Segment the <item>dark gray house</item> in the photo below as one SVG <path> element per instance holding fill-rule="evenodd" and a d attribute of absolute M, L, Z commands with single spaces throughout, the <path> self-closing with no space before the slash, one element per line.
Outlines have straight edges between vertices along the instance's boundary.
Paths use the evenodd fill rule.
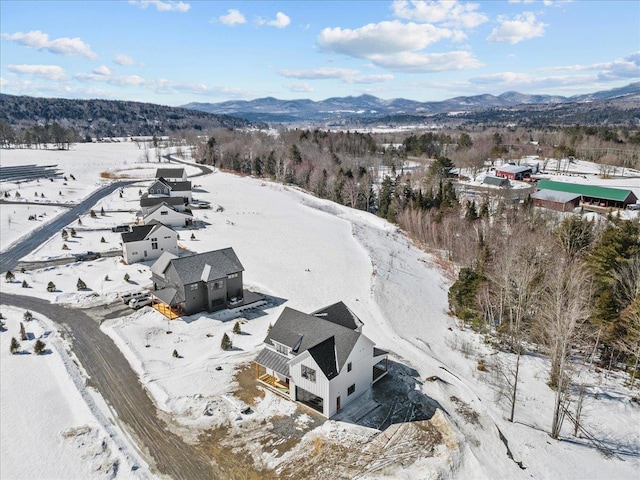
<path fill-rule="evenodd" d="M 219 250 L 181 257 L 168 253 L 161 255 L 151 268 L 154 289 L 152 293 L 156 300 L 167 305 L 182 315 L 189 315 L 202 311 L 212 312 L 241 304 L 243 300 L 243 287 L 242 272 L 245 270 L 231 247 Z"/>

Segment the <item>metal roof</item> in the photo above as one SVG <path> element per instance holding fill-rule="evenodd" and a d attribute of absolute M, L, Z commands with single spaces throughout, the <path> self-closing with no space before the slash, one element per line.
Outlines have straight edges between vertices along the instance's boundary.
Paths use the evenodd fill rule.
<path fill-rule="evenodd" d="M 560 191 L 550 190 L 540 190 L 531 194 L 531 199 L 537 199 L 556 202 L 561 203 L 567 203 L 581 197 L 581 195 L 577 193 L 564 192 Z"/>
<path fill-rule="evenodd" d="M 290 376 L 289 371 L 289 358 L 274 351 L 268 348 L 264 348 L 259 354 L 254 361 L 255 362 L 265 367 L 288 377 Z"/>
<path fill-rule="evenodd" d="M 164 303 L 170 306 L 174 306 L 180 303 L 186 301 L 183 294 L 179 289 L 169 287 L 158 290 L 150 292 L 155 297 Z"/>
<path fill-rule="evenodd" d="M 575 193 L 586 197 L 623 202 L 628 200 L 633 201 L 638 200 L 631 190 L 582 184 L 562 182 L 558 182 L 547 180 L 540 180 L 537 184 L 537 188 L 541 190 L 549 190 Z"/>
<path fill-rule="evenodd" d="M 498 186 L 509 185 L 509 179 L 500 177 L 488 175 L 483 179 L 483 184 L 491 185 L 494 186 Z"/>
<path fill-rule="evenodd" d="M 503 165 L 499 167 L 496 167 L 496 171 L 499 171 L 511 173 L 517 174 L 515 173 L 520 173 L 528 171 L 532 171 L 532 167 L 528 166 L 522 166 L 507 164 L 508 165 Z"/>

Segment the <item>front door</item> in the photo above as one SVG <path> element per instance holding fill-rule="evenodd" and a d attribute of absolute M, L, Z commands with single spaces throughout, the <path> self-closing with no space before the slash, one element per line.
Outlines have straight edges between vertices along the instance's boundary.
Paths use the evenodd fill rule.
<path fill-rule="evenodd" d="M 336 410 L 338 410 L 338 412 L 341 408 L 341 397 L 339 396 L 337 397 Z"/>

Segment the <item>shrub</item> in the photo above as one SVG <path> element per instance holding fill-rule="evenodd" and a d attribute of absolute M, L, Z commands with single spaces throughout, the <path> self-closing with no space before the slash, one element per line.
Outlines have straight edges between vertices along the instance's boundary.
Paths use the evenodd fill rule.
<path fill-rule="evenodd" d="M 51 280 L 49 283 L 48 281 L 47 290 L 49 292 L 55 292 L 56 288 L 56 286 Z"/>
<path fill-rule="evenodd" d="M 25 321 L 31 321 L 33 318 L 33 314 L 29 311 L 28 310 L 24 312 L 23 317 Z"/>
<path fill-rule="evenodd" d="M 237 321 L 236 321 L 233 328 L 233 333 L 236 334 L 240 334 L 241 332 L 241 327 L 239 322 Z"/>
<path fill-rule="evenodd" d="M 104 279 L 104 281 L 110 281 L 109 275 L 107 274 Z"/>
<path fill-rule="evenodd" d="M 178 358 L 179 356 L 179 355 L 176 349 L 175 348 L 172 354 L 174 358 Z"/>
<path fill-rule="evenodd" d="M 195 240 L 196 238 L 194 233 L 192 233 L 190 237 L 191 240 Z"/>
<path fill-rule="evenodd" d="M 124 278 L 125 281 L 128 282 L 130 281 L 130 275 L 127 273 L 125 273 Z"/>
<path fill-rule="evenodd" d="M 25 280 L 23 280 L 22 283 L 22 288 L 28 288 L 29 286 L 28 282 Z"/>
<path fill-rule="evenodd" d="M 102 243 L 106 243 L 106 241 L 104 237 L 101 237 L 101 238 L 100 242 Z"/>
<path fill-rule="evenodd" d="M 41 195 L 41 198 L 45 198 L 45 197 L 44 193 L 41 193 L 40 197 Z"/>
<path fill-rule="evenodd" d="M 105 216 L 105 211 L 103 207 L 101 207 L 101 211 L 100 212 L 101 216 Z"/>
<path fill-rule="evenodd" d="M 35 342 L 34 347 L 34 353 L 38 354 L 36 355 L 40 355 L 45 352 L 44 351 L 46 347 L 46 344 L 39 339 Z"/>
<path fill-rule="evenodd" d="M 10 345 L 10 350 L 11 354 L 16 354 L 20 348 L 20 343 L 14 338 L 16 337 L 12 337 Z"/>
<path fill-rule="evenodd" d="M 62 192 L 60 190 L 59 192 L 59 196 L 62 196 Z"/>
<path fill-rule="evenodd" d="M 96 218 L 96 214 L 94 210 L 92 208 L 90 211 L 90 217 L 92 218 Z"/>
<path fill-rule="evenodd" d="M 12 272 L 8 270 L 5 275 L 5 281 L 8 283 L 10 283 L 14 281 L 15 280 L 15 276 Z"/>
<path fill-rule="evenodd" d="M 62 248 L 62 250 L 69 250 L 69 248 L 66 243 L 63 243 Z"/>
<path fill-rule="evenodd" d="M 78 291 L 85 290 L 87 287 L 84 281 L 80 278 L 79 278 L 77 282 L 77 289 Z"/>
<path fill-rule="evenodd" d="M 0 319 L 0 332 L 3 332 L 7 330 L 6 327 L 4 320 Z"/>
<path fill-rule="evenodd" d="M 18 198 L 22 197 L 21 196 L 20 193 L 16 191 L 15 193 L 15 197 Z"/>
<path fill-rule="evenodd" d="M 67 241 L 68 237 L 69 236 L 67 231 L 65 230 L 67 229 L 63 229 L 61 233 L 62 239 L 65 241 Z"/>
<path fill-rule="evenodd" d="M 71 237 L 76 237 L 77 235 L 77 233 L 75 229 L 73 227 L 70 231 Z"/>
<path fill-rule="evenodd" d="M 21 340 L 25 341 L 27 340 L 27 336 L 26 331 L 22 322 L 20 322 L 20 336 Z"/>
<path fill-rule="evenodd" d="M 231 340 L 227 334 L 225 333 L 222 338 L 221 343 L 221 348 L 226 351 L 231 349 L 233 348 L 233 344 Z"/>
<path fill-rule="evenodd" d="M 82 221 L 80 217 L 78 217 L 78 225 L 80 226 L 82 225 Z"/>
<path fill-rule="evenodd" d="M 20 271 L 23 275 L 24 274 L 26 270 L 25 269 L 24 267 L 21 267 Z"/>

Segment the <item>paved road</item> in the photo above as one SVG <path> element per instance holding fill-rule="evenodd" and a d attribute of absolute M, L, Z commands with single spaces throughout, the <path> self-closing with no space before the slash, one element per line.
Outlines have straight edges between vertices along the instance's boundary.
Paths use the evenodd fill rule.
<path fill-rule="evenodd" d="M 207 460 L 198 446 L 188 445 L 178 436 L 170 431 L 124 356 L 110 338 L 101 331 L 99 326 L 100 318 L 94 319 L 82 310 L 69 308 L 32 297 L 6 294 L 1 295 L 2 303 L 38 312 L 66 327 L 69 332 L 73 350 L 90 377 L 90 384 L 96 388 L 114 411 L 119 422 L 128 432 L 142 451 L 142 455 L 149 463 L 153 472 L 162 474 L 174 479 L 187 479 L 191 480 L 228 478 Z"/>
<path fill-rule="evenodd" d="M 189 178 L 193 178 L 212 173 L 213 169 L 205 165 L 192 162 L 183 161 L 176 158 L 168 154 L 162 157 L 170 162 L 174 162 L 192 166 L 198 168 L 202 171 L 197 174 L 189 176 Z"/>
<path fill-rule="evenodd" d="M 51 221 L 43 225 L 26 236 L 3 253 L 0 253 L 0 272 L 15 269 L 20 259 L 21 258 L 31 252 L 38 246 L 43 243 L 67 225 L 78 218 L 79 215 L 84 214 L 92 208 L 98 200 L 108 195 L 117 189 L 136 182 L 134 181 L 118 181 L 102 188 L 96 191 L 72 209 L 63 213 Z"/>

